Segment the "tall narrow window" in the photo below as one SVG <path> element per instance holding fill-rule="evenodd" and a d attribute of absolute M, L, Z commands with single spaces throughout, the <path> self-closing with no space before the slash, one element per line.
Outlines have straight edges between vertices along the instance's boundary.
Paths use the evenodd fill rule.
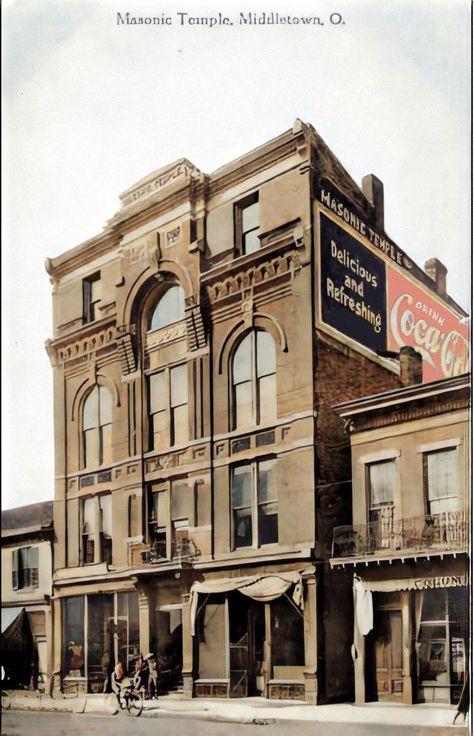
<path fill-rule="evenodd" d="M 84 321 L 88 323 L 96 320 L 98 316 L 97 310 L 99 301 L 100 276 L 100 272 L 97 272 L 83 280 L 83 311 Z"/>
<path fill-rule="evenodd" d="M 83 433 L 84 467 L 93 467 L 111 463 L 112 406 L 112 395 L 106 387 L 96 385 L 85 401 L 83 411 Z"/>
<path fill-rule="evenodd" d="M 274 340 L 269 333 L 261 331 L 252 331 L 242 340 L 234 354 L 232 365 L 232 371 L 234 424 L 235 428 L 247 427 L 253 425 L 267 425 L 273 423 L 276 417 L 276 360 Z"/>
<path fill-rule="evenodd" d="M 278 499 L 276 479 L 276 459 L 268 459 L 262 461 L 236 466 L 231 470 L 231 491 L 232 513 L 233 543 L 234 547 L 258 546 L 278 542 Z"/>
<path fill-rule="evenodd" d="M 112 564 L 112 496 L 109 494 L 99 496 L 99 503 L 101 519 L 101 560 L 109 565 Z"/>
<path fill-rule="evenodd" d="M 260 227 L 260 220 L 258 194 L 257 192 L 238 203 L 235 207 L 235 220 L 236 240 L 240 254 L 248 254 L 257 251 L 260 247 L 260 241 L 258 236 L 258 232 Z"/>
<path fill-rule="evenodd" d="M 370 543 L 374 549 L 389 547 L 393 528 L 394 496 L 396 477 L 396 468 L 394 459 L 367 465 L 369 504 Z"/>
<path fill-rule="evenodd" d="M 446 512 L 451 512 L 458 511 L 459 507 L 459 491 L 457 471 L 457 450 L 452 448 L 450 449 L 434 452 L 426 453 L 425 458 L 425 481 L 427 496 L 429 514 L 434 515 Z"/>
<path fill-rule="evenodd" d="M 187 365 L 183 364 L 178 366 L 158 372 L 149 376 L 150 438 L 150 449 L 162 449 L 185 442 L 189 439 Z"/>
<path fill-rule="evenodd" d="M 12 551 L 12 586 L 14 590 L 29 588 L 36 588 L 39 584 L 39 551 L 38 547 L 24 547 Z"/>
<path fill-rule="evenodd" d="M 187 542 L 189 537 L 190 514 L 192 510 L 192 492 L 187 482 L 172 482 L 171 495 L 171 519 L 173 542 L 177 547 L 181 546 Z M 177 549 L 178 553 L 183 549 Z"/>
<path fill-rule="evenodd" d="M 82 558 L 83 564 L 93 564 L 96 560 L 96 547 L 99 541 L 100 519 L 100 512 L 97 498 L 88 498 L 83 500 L 82 505 Z"/>
<path fill-rule="evenodd" d="M 169 516 L 169 494 L 165 488 L 159 488 L 154 486 L 149 493 L 148 518 L 148 527 L 149 539 L 153 552 L 157 558 L 165 558 L 167 555 L 167 532 Z"/>
<path fill-rule="evenodd" d="M 163 295 L 157 305 L 152 315 L 149 328 L 151 330 L 156 330 L 181 320 L 184 319 L 185 313 L 184 290 L 179 286 L 172 286 Z"/>

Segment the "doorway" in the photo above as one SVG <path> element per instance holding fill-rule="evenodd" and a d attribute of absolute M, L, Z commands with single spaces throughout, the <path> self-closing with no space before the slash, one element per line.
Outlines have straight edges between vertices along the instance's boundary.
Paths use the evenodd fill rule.
<path fill-rule="evenodd" d="M 264 659 L 265 624 L 265 605 L 245 599 L 241 594 L 229 595 L 229 651 L 230 697 L 244 697 L 263 694 L 265 686 L 263 669 Z"/>
<path fill-rule="evenodd" d="M 401 701 L 403 692 L 402 666 L 402 610 L 375 609 L 374 614 L 374 633 L 373 638 L 374 646 L 375 681 L 377 700 Z"/>

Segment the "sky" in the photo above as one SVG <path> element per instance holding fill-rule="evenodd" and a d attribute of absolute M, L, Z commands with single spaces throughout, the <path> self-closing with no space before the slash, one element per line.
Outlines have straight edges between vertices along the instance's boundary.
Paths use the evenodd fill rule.
<path fill-rule="evenodd" d="M 206 174 L 290 128 L 297 117 L 312 124 L 357 183 L 370 172 L 385 182 L 385 224 L 388 235 L 421 266 L 429 257 L 438 257 L 448 268 L 448 292 L 467 310 L 470 300 L 470 0 L 265 0 L 247 1 L 184 0 L 179 4 L 165 0 L 5 0 L 3 4 L 3 300 L 3 509 L 54 497 L 52 370 L 43 343 L 52 336 L 51 286 L 43 262 L 99 233 L 119 206 L 118 195 L 151 171 L 184 156 Z M 239 24 L 240 14 L 272 12 L 282 15 L 319 17 L 322 24 L 262 25 Z M 136 25 L 119 22 L 128 11 L 131 17 L 169 17 L 172 24 Z M 219 16 L 219 12 L 234 25 L 205 25 L 194 20 Z"/>

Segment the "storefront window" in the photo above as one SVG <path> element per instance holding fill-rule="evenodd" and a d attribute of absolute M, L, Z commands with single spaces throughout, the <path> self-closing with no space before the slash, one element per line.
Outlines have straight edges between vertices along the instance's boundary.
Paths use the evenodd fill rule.
<path fill-rule="evenodd" d="M 416 608 L 419 612 L 417 644 L 418 652 L 419 694 L 420 700 L 455 703 L 459 698 L 465 675 L 466 657 L 465 645 L 468 629 L 467 591 L 462 588 L 445 589 L 420 591 L 417 595 Z"/>
<path fill-rule="evenodd" d="M 88 596 L 88 649 L 87 664 L 89 684 L 92 692 L 101 692 L 105 681 L 113 665 L 114 655 L 113 594 L 105 594 Z"/>
<path fill-rule="evenodd" d="M 64 677 L 83 677 L 85 673 L 84 664 L 84 598 L 81 596 L 66 598 L 63 602 L 63 655 Z"/>
<path fill-rule="evenodd" d="M 290 666 L 304 665 L 305 661 L 304 656 L 304 624 L 302 615 L 298 612 L 288 600 L 283 597 L 271 603 L 271 630 L 272 652 L 272 666 Z"/>
<path fill-rule="evenodd" d="M 129 672 L 131 660 L 140 653 L 139 640 L 139 619 L 138 596 L 135 592 L 117 593 L 117 623 L 116 627 L 117 641 L 117 660 L 121 662 L 125 669 Z"/>

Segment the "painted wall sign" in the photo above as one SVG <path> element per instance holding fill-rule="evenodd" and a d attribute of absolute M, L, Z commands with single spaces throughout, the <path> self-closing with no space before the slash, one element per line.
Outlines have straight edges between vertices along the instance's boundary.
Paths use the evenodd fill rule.
<path fill-rule="evenodd" d="M 320 212 L 321 260 L 321 319 L 328 325 L 372 350 L 386 350 L 386 278 L 384 262 L 332 220 Z"/>
<path fill-rule="evenodd" d="M 423 355 L 423 381 L 431 381 L 462 374 L 469 370 L 469 338 L 467 325 L 460 323 L 460 317 L 439 299 L 395 269 L 388 266 L 387 280 L 388 350 L 398 351 L 404 345 L 412 346 Z"/>
<path fill-rule="evenodd" d="M 370 242 L 379 251 L 402 267 L 410 269 L 414 266 L 413 262 L 409 259 L 403 251 L 384 234 L 383 235 L 367 222 L 359 208 L 334 187 L 330 181 L 322 178 L 318 190 L 318 196 L 319 202 Z"/>

